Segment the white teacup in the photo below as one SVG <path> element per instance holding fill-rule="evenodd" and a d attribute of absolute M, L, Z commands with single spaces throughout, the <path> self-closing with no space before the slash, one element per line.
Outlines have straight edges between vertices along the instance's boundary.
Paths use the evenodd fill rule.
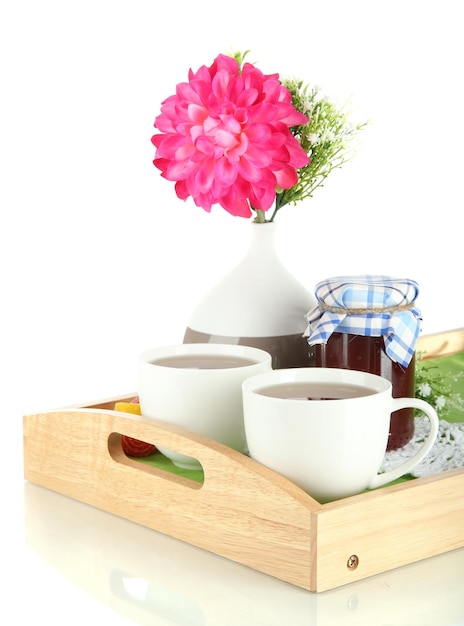
<path fill-rule="evenodd" d="M 247 377 L 271 370 L 271 355 L 261 349 L 233 344 L 201 344 L 193 343 L 159 347 L 143 352 L 139 359 L 139 395 L 141 411 L 144 416 L 154 418 L 171 423 L 224 444 L 240 452 L 247 452 L 243 420 L 242 383 Z M 176 452 L 158 448 L 178 466 L 187 469 L 201 469 L 198 460 Z"/>
<path fill-rule="evenodd" d="M 438 430 L 438 418 L 434 409 L 426 402 L 415 398 L 392 398 L 392 386 L 388 380 L 380 376 L 353 370 L 312 367 L 271 371 L 255 376 L 243 382 L 244 422 L 250 457 L 283 475 L 301 487 L 319 502 L 327 502 L 352 495 L 384 485 L 407 473 L 425 457 L 435 442 Z M 391 412 L 407 407 L 419 408 L 429 417 L 431 428 L 423 446 L 414 456 L 391 471 L 378 474 L 386 452 Z"/>

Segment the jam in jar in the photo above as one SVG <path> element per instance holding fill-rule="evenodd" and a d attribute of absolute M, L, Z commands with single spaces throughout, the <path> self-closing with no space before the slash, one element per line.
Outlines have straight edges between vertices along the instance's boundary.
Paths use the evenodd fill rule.
<path fill-rule="evenodd" d="M 418 286 L 415 281 L 384 276 L 362 275 L 334 277 L 321 282 L 316 287 L 317 306 L 307 314 L 308 328 L 305 334 L 310 348 L 310 364 L 319 367 L 330 367 L 357 370 L 382 376 L 392 383 L 392 397 L 415 397 L 415 346 L 420 330 L 420 312 L 415 306 L 415 300 L 418 294 Z M 414 408 L 407 408 L 392 412 L 387 450 L 395 450 L 407 444 L 414 434 Z"/>
<path fill-rule="evenodd" d="M 392 383 L 392 397 L 414 397 L 415 389 L 415 357 L 413 356 L 407 368 L 393 361 L 388 356 L 385 351 L 383 337 L 375 337 L 333 332 L 326 344 L 319 344 L 312 347 L 315 365 L 321 367 L 331 367 L 356 370 L 376 374 L 386 378 Z M 390 424 L 390 433 L 386 450 L 395 450 L 407 444 L 411 439 L 414 433 L 414 408 L 405 408 L 392 413 Z"/>

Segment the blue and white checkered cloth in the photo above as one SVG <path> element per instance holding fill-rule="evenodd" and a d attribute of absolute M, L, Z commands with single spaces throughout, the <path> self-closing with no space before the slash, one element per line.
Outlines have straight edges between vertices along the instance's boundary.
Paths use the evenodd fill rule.
<path fill-rule="evenodd" d="M 419 291 L 418 285 L 414 280 L 377 275 L 362 275 L 358 276 L 341 276 L 328 279 L 317 284 L 315 294 L 319 304 L 305 315 L 308 324 L 305 334 L 309 345 L 325 344 L 334 331 L 367 336 L 384 336 L 385 351 L 392 360 L 407 367 L 412 359 L 420 330 L 421 314 L 414 304 Z M 397 307 L 404 307 L 397 310 L 388 310 Z M 359 309 L 359 313 L 353 313 L 353 309 Z"/>

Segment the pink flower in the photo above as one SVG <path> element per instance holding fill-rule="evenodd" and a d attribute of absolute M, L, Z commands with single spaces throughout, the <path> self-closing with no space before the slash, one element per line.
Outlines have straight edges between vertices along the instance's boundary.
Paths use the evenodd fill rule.
<path fill-rule="evenodd" d="M 184 200 L 191 196 L 196 204 L 209 212 L 216 202 L 234 216 L 251 217 L 250 207 L 264 211 L 271 207 L 275 199 L 277 186 L 283 189 L 293 187 L 298 181 L 296 169 L 308 164 L 309 158 L 290 131 L 290 127 L 307 123 L 307 118 L 295 109 L 291 102 L 291 94 L 279 81 L 278 74 L 266 75 L 249 63 L 245 63 L 241 71 L 236 59 L 220 54 L 210 67 L 203 66 L 195 73 L 190 69 L 188 81 L 177 85 L 176 92 L 162 103 L 161 112 L 153 124 L 160 132 L 151 138 L 156 150 L 154 164 L 167 180 L 174 181 L 177 196 Z"/>

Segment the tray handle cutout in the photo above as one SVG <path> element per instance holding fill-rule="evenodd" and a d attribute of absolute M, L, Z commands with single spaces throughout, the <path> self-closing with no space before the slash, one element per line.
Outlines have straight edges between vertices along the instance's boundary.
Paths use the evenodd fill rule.
<path fill-rule="evenodd" d="M 143 472 L 184 486 L 195 490 L 201 489 L 204 483 L 204 472 L 202 468 L 198 470 L 179 470 L 165 457 L 160 461 L 163 456 L 161 452 L 157 451 L 151 457 L 136 457 L 128 455 L 124 450 L 122 444 L 122 435 L 131 436 L 124 433 L 112 432 L 108 438 L 108 451 L 110 456 L 115 462 L 132 468 L 137 471 Z M 160 467 L 161 462 L 166 467 Z M 150 462 L 152 458 L 154 461 Z"/>

